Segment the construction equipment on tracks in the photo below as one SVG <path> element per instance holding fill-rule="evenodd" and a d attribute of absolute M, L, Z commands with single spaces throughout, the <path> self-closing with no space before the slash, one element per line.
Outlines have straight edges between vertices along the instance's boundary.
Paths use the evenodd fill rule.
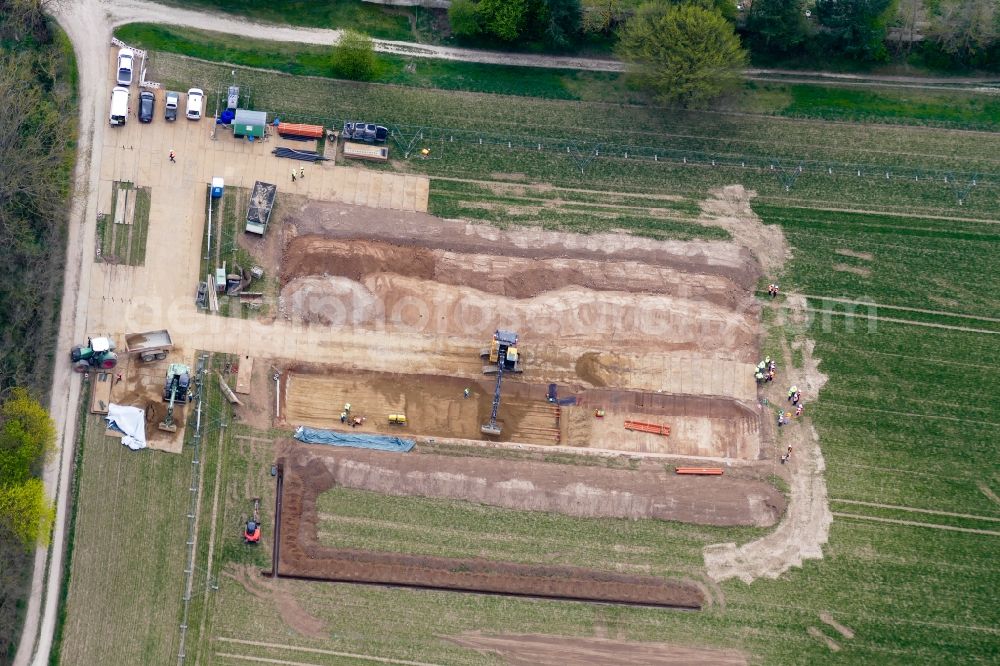
<path fill-rule="evenodd" d="M 104 371 L 110 370 L 117 366 L 118 356 L 114 353 L 115 345 L 111 339 L 106 337 L 97 337 L 89 338 L 86 345 L 74 345 L 71 350 L 71 361 L 73 369 L 77 372 L 86 373 L 93 369 Z"/>
<path fill-rule="evenodd" d="M 670 425 L 662 424 L 647 423 L 638 421 L 626 420 L 624 423 L 624 428 L 628 430 L 648 433 L 665 436 L 670 436 Z"/>
<path fill-rule="evenodd" d="M 495 333 L 490 347 L 481 351 L 480 357 L 489 361 L 483 368 L 484 374 L 497 374 L 490 420 L 480 428 L 483 434 L 498 436 L 501 432 L 501 426 L 497 424 L 497 417 L 501 393 L 501 386 L 504 372 L 517 373 L 523 372 L 517 347 L 518 337 L 516 332 L 498 329 Z"/>
<path fill-rule="evenodd" d="M 168 409 L 163 421 L 158 424 L 158 429 L 171 433 L 176 432 L 177 428 L 173 418 L 174 409 L 176 402 L 187 403 L 190 387 L 190 368 L 185 364 L 173 363 L 168 367 L 163 394 L 163 399 L 168 402 Z"/>
<path fill-rule="evenodd" d="M 261 534 L 261 529 L 260 524 L 259 513 L 260 497 L 253 498 L 254 505 L 253 514 L 251 518 L 247 520 L 244 530 L 244 540 L 245 544 L 255 544 L 259 542 Z"/>

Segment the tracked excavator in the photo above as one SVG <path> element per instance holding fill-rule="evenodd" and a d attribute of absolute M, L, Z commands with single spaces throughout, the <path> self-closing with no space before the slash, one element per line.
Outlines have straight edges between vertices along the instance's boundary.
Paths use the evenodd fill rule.
<path fill-rule="evenodd" d="M 490 347 L 483 350 L 480 355 L 485 362 L 483 369 L 484 374 L 496 374 L 495 388 L 490 417 L 489 421 L 481 426 L 481 432 L 487 435 L 498 436 L 501 432 L 501 427 L 497 422 L 497 415 L 500 402 L 502 381 L 504 373 L 519 373 L 523 372 L 517 347 L 518 339 L 518 333 L 499 329 L 495 333 Z"/>
<path fill-rule="evenodd" d="M 187 403 L 190 387 L 190 369 L 186 364 L 172 363 L 168 368 L 163 393 L 163 400 L 168 402 L 168 408 L 164 420 L 158 424 L 158 429 L 169 432 L 176 432 L 177 428 L 173 418 L 175 403 Z"/>

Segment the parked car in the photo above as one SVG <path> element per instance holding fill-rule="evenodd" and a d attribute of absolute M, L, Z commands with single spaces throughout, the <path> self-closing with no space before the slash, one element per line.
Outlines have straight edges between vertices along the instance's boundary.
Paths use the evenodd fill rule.
<path fill-rule="evenodd" d="M 130 93 L 127 87 L 118 86 L 113 89 L 110 102 L 109 121 L 112 126 L 124 125 L 127 121 L 129 109 L 129 101 Z"/>
<path fill-rule="evenodd" d="M 121 48 L 118 53 L 117 66 L 117 85 L 127 87 L 131 85 L 133 79 L 134 59 L 134 53 L 132 49 L 126 48 Z"/>
<path fill-rule="evenodd" d="M 165 97 L 165 120 L 170 121 L 176 120 L 179 106 L 180 96 L 179 92 L 167 91 Z"/>
<path fill-rule="evenodd" d="M 138 113 L 139 121 L 143 123 L 150 123 L 153 119 L 155 104 L 155 96 L 153 92 L 144 89 L 139 96 L 139 109 Z"/>
<path fill-rule="evenodd" d="M 193 120 L 199 120 L 202 115 L 204 96 L 203 90 L 196 88 L 190 88 L 187 93 L 186 118 Z"/>
<path fill-rule="evenodd" d="M 370 123 L 360 122 L 351 122 L 349 121 L 344 123 L 343 137 L 347 140 L 363 141 L 367 143 L 382 143 L 386 141 L 389 133 L 386 127 Z"/>

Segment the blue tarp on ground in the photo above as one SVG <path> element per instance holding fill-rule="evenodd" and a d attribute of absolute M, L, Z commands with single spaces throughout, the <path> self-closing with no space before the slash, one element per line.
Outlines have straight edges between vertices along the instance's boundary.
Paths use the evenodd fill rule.
<path fill-rule="evenodd" d="M 312 444 L 322 444 L 398 452 L 409 452 L 415 445 L 414 441 L 393 436 L 365 434 L 344 433 L 301 426 L 296 431 L 294 437 L 300 441 Z"/>

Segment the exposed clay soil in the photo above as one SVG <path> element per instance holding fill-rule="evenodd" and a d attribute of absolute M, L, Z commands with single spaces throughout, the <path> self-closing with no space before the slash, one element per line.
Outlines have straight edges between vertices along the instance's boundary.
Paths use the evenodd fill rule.
<path fill-rule="evenodd" d="M 775 487 L 761 481 L 730 477 L 685 477 L 667 473 L 662 466 L 651 465 L 644 469 L 630 470 L 529 461 L 507 460 L 501 465 L 485 465 L 482 458 L 449 456 L 426 453 L 401 455 L 396 453 L 300 445 L 299 459 L 306 465 L 324 465 L 337 486 L 368 490 L 391 495 L 456 499 L 513 509 L 551 512 L 580 517 L 599 517 L 641 519 L 651 518 L 717 526 L 772 526 L 784 512 L 785 498 Z"/>
<path fill-rule="evenodd" d="M 429 214 L 365 208 L 325 202 L 309 202 L 297 212 L 290 212 L 284 224 L 290 228 L 286 240 L 296 236 L 320 235 L 329 239 L 353 241 L 358 239 L 463 254 L 479 254 L 536 259 L 580 259 L 603 262 L 630 261 L 669 268 L 686 273 L 714 275 L 729 279 L 736 285 L 747 290 L 754 288 L 761 271 L 759 263 L 748 250 L 733 243 L 714 241 L 659 241 L 622 234 L 594 234 L 586 235 L 549 231 L 528 227 L 504 230 L 492 226 L 438 218 Z M 744 192 L 734 211 L 743 214 L 749 211 L 748 197 Z"/>
<path fill-rule="evenodd" d="M 599 290 L 662 294 L 705 301 L 729 308 L 739 306 L 747 295 L 746 287 L 725 276 L 700 271 L 697 279 L 693 278 L 690 264 L 680 267 L 644 263 L 636 261 L 599 261 L 575 258 L 534 258 L 487 253 L 497 248 L 483 247 L 477 252 L 464 253 L 378 241 L 337 239 L 316 235 L 294 237 L 286 246 L 281 269 L 282 286 L 304 276 L 339 276 L 359 282 L 374 274 L 389 273 L 456 286 L 464 286 L 510 298 L 522 299 L 573 286 Z"/>
<path fill-rule="evenodd" d="M 755 346 L 759 318 L 756 306 L 740 312 L 701 301 L 658 294 L 617 292 L 569 287 L 543 293 L 528 299 L 513 299 L 473 289 L 386 273 L 367 276 L 361 283 L 347 278 L 308 276 L 291 281 L 282 291 L 282 314 L 296 321 L 391 331 L 415 332 L 488 341 L 498 325 L 518 331 L 525 340 L 539 341 L 556 338 L 564 341 L 612 343 L 615 348 L 656 347 L 665 350 L 694 350 L 707 353 L 732 350 L 734 355 Z"/>
<path fill-rule="evenodd" d="M 701 588 L 692 582 L 621 574 L 575 567 L 526 565 L 475 558 L 471 559 L 443 558 L 322 547 L 316 540 L 316 496 L 334 485 L 336 479 L 321 461 L 294 458 L 282 460 L 284 472 L 281 522 L 279 575 L 345 582 L 408 586 L 482 593 L 585 600 L 693 609 L 700 609 L 706 601 Z"/>
<path fill-rule="evenodd" d="M 455 644 L 480 651 L 499 655 L 505 663 L 514 666 L 565 666 L 569 664 L 584 666 L 683 666 L 694 664 L 705 666 L 735 666 L 747 664 L 746 656 L 738 651 L 690 647 L 661 643 L 645 643 L 597 638 L 558 636 L 538 634 L 485 634 L 478 632 L 468 632 L 460 635 L 444 637 Z"/>

